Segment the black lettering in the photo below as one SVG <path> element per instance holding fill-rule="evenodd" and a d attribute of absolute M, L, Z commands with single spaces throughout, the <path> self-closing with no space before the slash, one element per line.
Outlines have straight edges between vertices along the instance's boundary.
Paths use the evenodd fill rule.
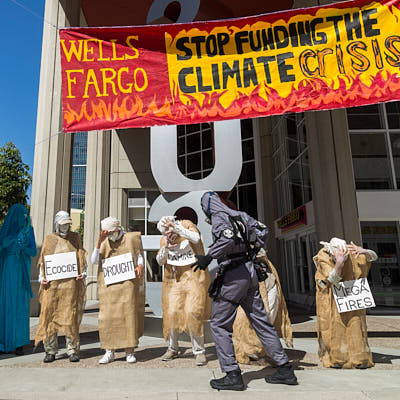
<path fill-rule="evenodd" d="M 360 290 L 358 286 L 354 284 L 353 284 L 351 288 L 351 293 L 354 295 L 358 295 L 360 294 Z"/>
<path fill-rule="evenodd" d="M 367 308 L 370 307 L 374 306 L 373 305 L 373 303 L 370 297 L 365 297 L 364 299 L 364 303 Z"/>
<path fill-rule="evenodd" d="M 351 19 L 351 14 L 345 14 L 344 17 L 345 24 L 348 40 L 353 40 L 353 31 L 358 39 L 362 38 L 362 34 L 361 27 L 359 12 L 355 12 L 354 14 L 353 12 L 353 19 Z"/>
<path fill-rule="evenodd" d="M 243 79 L 244 87 L 249 87 L 250 85 L 250 80 L 254 86 L 257 86 L 258 84 L 257 74 L 254 65 L 252 58 L 245 58 L 243 62 Z"/>
<path fill-rule="evenodd" d="M 311 31 L 314 44 L 314 45 L 321 44 L 326 44 L 327 42 L 327 36 L 325 32 L 321 32 L 317 33 L 316 30 L 316 26 L 319 24 L 323 23 L 323 19 L 321 18 L 316 18 L 311 21 L 310 26 Z"/>
<path fill-rule="evenodd" d="M 336 55 L 338 67 L 341 74 L 345 74 L 346 73 L 344 65 L 343 56 L 343 52 L 341 46 L 342 45 L 336 45 Z"/>
<path fill-rule="evenodd" d="M 363 301 L 362 299 L 358 299 L 356 300 L 357 304 L 357 308 L 359 309 L 363 308 Z"/>
<path fill-rule="evenodd" d="M 338 42 L 341 40 L 340 33 L 340 31 L 338 27 L 338 22 L 343 20 L 343 16 L 330 16 L 325 19 L 329 22 L 333 22 L 336 35 L 336 38 Z"/>
<path fill-rule="evenodd" d="M 276 46 L 277 49 L 286 48 L 289 44 L 289 36 L 286 27 L 282 26 L 275 26 L 274 29 L 274 34 Z M 283 36 L 281 39 L 280 34 L 281 32 Z"/>
<path fill-rule="evenodd" d="M 339 312 L 341 312 L 343 304 L 338 298 L 336 301 L 339 308 Z"/>
<path fill-rule="evenodd" d="M 263 49 L 265 52 L 268 48 L 268 46 L 271 50 L 275 49 L 275 46 L 273 37 L 273 33 L 272 28 L 268 28 L 268 30 L 267 32 L 264 28 L 261 32 L 262 39 L 263 43 Z"/>
<path fill-rule="evenodd" d="M 201 59 L 200 58 L 202 57 L 201 44 L 205 42 L 205 36 L 196 36 L 191 38 L 191 42 L 195 44 L 196 46 L 196 50 L 197 58 Z"/>
<path fill-rule="evenodd" d="M 210 35 L 207 37 L 206 44 L 206 49 L 207 55 L 208 57 L 212 57 L 216 56 L 218 51 L 217 44 L 217 40 L 215 36 L 216 35 Z"/>
<path fill-rule="evenodd" d="M 374 9 L 363 10 L 362 13 L 362 17 L 364 28 L 365 36 L 367 37 L 378 36 L 380 33 L 380 29 L 373 29 L 373 25 L 378 23 L 376 22 L 378 22 L 376 18 L 371 19 L 370 16 L 373 14 L 377 13 L 377 8 L 372 8 Z"/>
<path fill-rule="evenodd" d="M 300 41 L 300 45 L 303 46 L 311 46 L 313 45 L 312 41 L 310 25 L 309 21 L 305 21 L 305 23 L 301 20 L 298 24 L 298 29 Z"/>
<path fill-rule="evenodd" d="M 260 51 L 262 47 L 261 34 L 260 30 L 257 30 L 256 32 L 257 44 L 255 43 L 254 38 L 254 33 L 253 31 L 249 31 L 249 42 L 251 50 L 256 52 Z"/>
<path fill-rule="evenodd" d="M 218 33 L 217 36 L 217 41 L 218 45 L 219 55 L 225 55 L 223 46 L 224 47 L 229 41 L 229 35 L 226 33 Z"/>
<path fill-rule="evenodd" d="M 363 72 L 367 70 L 370 66 L 370 62 L 368 58 L 362 54 L 360 54 L 358 50 L 362 50 L 366 51 L 367 47 L 365 43 L 361 41 L 356 41 L 351 43 L 347 46 L 347 50 L 348 52 L 352 57 L 351 62 L 353 69 L 359 72 Z"/>
<path fill-rule="evenodd" d="M 348 300 L 348 304 L 350 308 L 350 310 L 352 310 L 356 309 L 356 304 L 355 300 Z"/>
<path fill-rule="evenodd" d="M 179 50 L 185 53 L 185 55 L 184 56 L 179 54 L 177 54 L 177 60 L 189 60 L 192 56 L 192 51 L 190 48 L 186 47 L 185 46 L 186 43 L 189 43 L 189 38 L 187 37 L 182 37 L 177 40 L 176 45 L 177 50 Z"/>
<path fill-rule="evenodd" d="M 236 75 L 236 83 L 237 87 L 242 87 L 241 79 L 240 75 L 239 62 L 238 60 L 234 60 L 232 68 L 231 68 L 227 62 L 223 62 L 222 67 L 223 88 L 223 89 L 227 89 L 227 84 L 228 78 L 235 78 Z"/>
<path fill-rule="evenodd" d="M 362 280 L 361 278 L 360 285 L 360 294 L 364 292 L 365 290 L 368 294 L 369 292 L 369 291 L 366 286 L 366 280 L 364 277 Z"/>
<path fill-rule="evenodd" d="M 269 66 L 269 62 L 271 62 L 275 61 L 275 56 L 261 56 L 263 57 L 259 57 L 256 59 L 258 63 L 263 64 L 264 66 L 265 79 L 267 83 L 271 83 L 271 75 Z"/>
<path fill-rule="evenodd" d="M 301 53 L 299 58 L 300 68 L 305 76 L 310 78 L 315 77 L 319 75 L 319 67 L 315 67 L 315 69 L 311 70 L 308 64 L 308 60 L 310 57 L 315 58 L 317 57 L 316 53 L 312 50 L 310 49 L 306 49 L 308 50 L 305 50 Z M 336 288 L 334 287 L 333 287 L 335 291 L 336 293 Z"/>
<path fill-rule="evenodd" d="M 399 67 L 400 65 L 400 51 L 395 47 L 395 43 L 399 43 L 400 41 L 400 36 L 395 35 L 388 37 L 385 41 L 385 45 L 386 49 L 392 54 L 385 53 L 385 57 L 387 62 L 392 66 L 395 67 Z"/>
<path fill-rule="evenodd" d="M 378 39 L 372 39 L 371 44 L 372 42 L 373 53 L 374 51 L 375 64 L 378 69 L 382 69 L 383 67 L 383 61 L 381 53 L 379 44 L 377 40 Z"/>
<path fill-rule="evenodd" d="M 297 27 L 296 23 L 290 23 L 289 26 L 289 33 L 292 47 L 298 47 L 299 43 L 298 38 L 298 34 Z"/>
<path fill-rule="evenodd" d="M 211 91 L 212 89 L 213 88 L 209 85 L 207 86 L 203 85 L 203 79 L 201 67 L 196 67 L 196 71 L 198 84 L 198 91 L 201 92 Z"/>
<path fill-rule="evenodd" d="M 215 90 L 220 89 L 220 80 L 218 64 L 212 64 L 211 67 L 212 70 L 213 84 Z"/>
<path fill-rule="evenodd" d="M 179 71 L 178 78 L 179 86 L 180 90 L 184 93 L 194 93 L 196 92 L 196 88 L 194 85 L 190 85 L 190 86 L 186 84 L 186 79 L 187 75 L 193 74 L 193 67 L 186 67 L 188 68 L 183 68 Z"/>
<path fill-rule="evenodd" d="M 326 76 L 325 64 L 326 66 L 325 60 L 325 56 L 330 55 L 328 54 L 333 54 L 333 50 L 329 48 L 325 48 L 325 49 L 317 51 L 318 61 L 319 69 L 321 78 Z"/>
<path fill-rule="evenodd" d="M 235 41 L 238 55 L 239 54 L 243 54 L 243 43 L 247 43 L 248 41 L 248 36 L 249 32 L 247 31 L 240 31 L 235 34 Z"/>
<path fill-rule="evenodd" d="M 293 65 L 287 64 L 286 65 L 286 60 L 294 57 L 292 52 L 288 52 L 286 53 L 278 54 L 277 57 L 278 70 L 280 77 L 281 82 L 288 82 L 295 81 L 295 75 L 289 75 L 288 72 L 289 71 L 293 69 Z"/>

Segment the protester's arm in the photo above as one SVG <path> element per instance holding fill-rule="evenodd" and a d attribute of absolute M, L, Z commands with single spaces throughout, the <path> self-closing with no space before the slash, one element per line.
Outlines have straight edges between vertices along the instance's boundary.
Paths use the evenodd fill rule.
<path fill-rule="evenodd" d="M 158 252 L 156 258 L 158 265 L 161 266 L 165 265 L 167 261 L 168 254 L 168 250 L 166 246 L 162 246 Z"/>
<path fill-rule="evenodd" d="M 99 248 L 96 247 L 93 251 L 93 252 L 91 256 L 91 260 L 92 264 L 98 264 L 99 260 L 99 252 L 100 252 Z"/>
<path fill-rule="evenodd" d="M 317 260 L 318 268 L 320 272 L 325 278 L 325 280 L 321 282 L 320 286 L 331 284 L 332 285 L 337 285 L 342 279 L 343 268 L 346 261 L 348 257 L 348 252 L 341 250 L 337 250 L 334 254 L 335 263 L 333 269 L 332 264 L 326 261 L 319 259 Z"/>
<path fill-rule="evenodd" d="M 141 278 L 143 274 L 144 265 L 144 261 L 143 257 L 141 253 L 139 253 L 137 260 L 137 267 L 135 269 L 135 273 L 139 276 L 137 277 Z"/>
<path fill-rule="evenodd" d="M 360 254 L 364 254 L 369 262 L 373 262 L 377 260 L 378 258 L 377 253 L 376 255 L 375 251 L 369 249 L 365 249 L 360 246 L 355 245 L 352 241 L 348 247 L 347 245 L 349 251 L 357 258 Z"/>
<path fill-rule="evenodd" d="M 91 259 L 92 264 L 98 264 L 99 260 L 99 258 L 100 248 L 103 241 L 106 240 L 106 239 L 108 235 L 108 231 L 104 230 L 101 230 L 99 234 L 95 249 L 94 249 L 92 254 Z"/>
<path fill-rule="evenodd" d="M 178 221 L 179 222 L 175 222 L 174 227 L 174 232 L 178 234 L 180 236 L 188 240 L 192 243 L 195 244 L 199 243 L 200 239 L 200 235 L 199 232 L 183 227 L 182 223 Z"/>

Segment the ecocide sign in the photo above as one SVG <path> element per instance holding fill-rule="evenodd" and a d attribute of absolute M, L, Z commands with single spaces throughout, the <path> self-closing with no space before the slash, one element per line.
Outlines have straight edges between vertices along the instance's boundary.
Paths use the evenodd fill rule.
<path fill-rule="evenodd" d="M 77 263 L 76 252 L 68 252 L 66 253 L 61 253 L 50 255 L 44 255 L 45 270 L 46 280 L 50 281 L 78 277 L 78 268 Z"/>
<path fill-rule="evenodd" d="M 375 307 L 375 304 L 370 287 L 366 278 L 360 278 L 362 279 L 341 282 L 338 284 L 333 286 L 333 292 L 335 300 L 339 313 L 341 313 L 363 309 Z"/>
<path fill-rule="evenodd" d="M 134 269 L 135 268 L 131 253 L 127 253 L 122 255 L 112 257 L 104 259 L 102 266 L 104 277 L 104 281 L 107 286 L 111 284 L 133 279 L 136 277 Z"/>

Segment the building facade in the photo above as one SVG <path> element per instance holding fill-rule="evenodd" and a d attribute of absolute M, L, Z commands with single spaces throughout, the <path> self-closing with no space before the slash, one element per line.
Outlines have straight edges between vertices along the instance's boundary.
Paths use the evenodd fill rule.
<path fill-rule="evenodd" d="M 370 281 L 377 305 L 399 305 L 400 271 L 399 257 L 400 185 L 400 106 L 397 102 L 349 109 L 283 115 L 240 121 L 242 167 L 232 191 L 231 200 L 254 217 L 264 221 L 271 229 L 268 247 L 270 258 L 279 270 L 287 300 L 313 306 L 315 291 L 313 257 L 320 247 L 319 242 L 336 236 L 374 249 L 380 257 L 370 273 Z M 84 245 L 89 253 L 93 250 L 102 218 L 111 215 L 118 217 L 127 230 L 141 231 L 144 239 L 148 283 L 158 289 L 162 273 L 152 268 L 160 237 L 155 222 L 150 219 L 152 206 L 161 192 L 152 171 L 151 148 L 151 128 L 88 132 L 87 137 L 87 150 L 84 198 Z M 78 134 L 61 134 L 61 77 L 57 30 L 45 22 L 44 29 L 32 195 L 32 219 L 39 247 L 45 235 L 52 231 L 54 214 L 61 209 L 70 210 L 82 191 L 74 186 L 74 167 L 80 166 L 72 162 L 73 144 L 82 139 Z M 140 11 L 135 13 L 133 3 L 126 0 L 111 3 L 104 0 L 46 0 L 45 20 L 57 26 L 79 26 L 136 25 L 149 23 L 188 22 L 192 20 L 230 18 L 262 13 L 295 7 L 318 5 L 318 1 L 284 1 L 279 4 L 254 0 L 245 3 L 237 1 L 144 1 Z M 215 166 L 215 125 L 210 123 L 176 127 L 176 163 L 181 174 L 194 181 L 206 180 Z M 88 265 L 88 300 L 97 298 L 96 274 L 97 266 Z"/>

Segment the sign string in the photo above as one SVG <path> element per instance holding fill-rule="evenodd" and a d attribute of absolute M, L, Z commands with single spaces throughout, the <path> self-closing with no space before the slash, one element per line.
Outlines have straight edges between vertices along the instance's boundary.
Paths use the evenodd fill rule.
<path fill-rule="evenodd" d="M 41 20 L 51 26 L 57 29 L 59 28 L 58 26 L 48 21 L 43 17 L 37 13 L 26 6 L 15 0 L 8 0 L 12 3 L 23 9 L 35 17 Z"/>

